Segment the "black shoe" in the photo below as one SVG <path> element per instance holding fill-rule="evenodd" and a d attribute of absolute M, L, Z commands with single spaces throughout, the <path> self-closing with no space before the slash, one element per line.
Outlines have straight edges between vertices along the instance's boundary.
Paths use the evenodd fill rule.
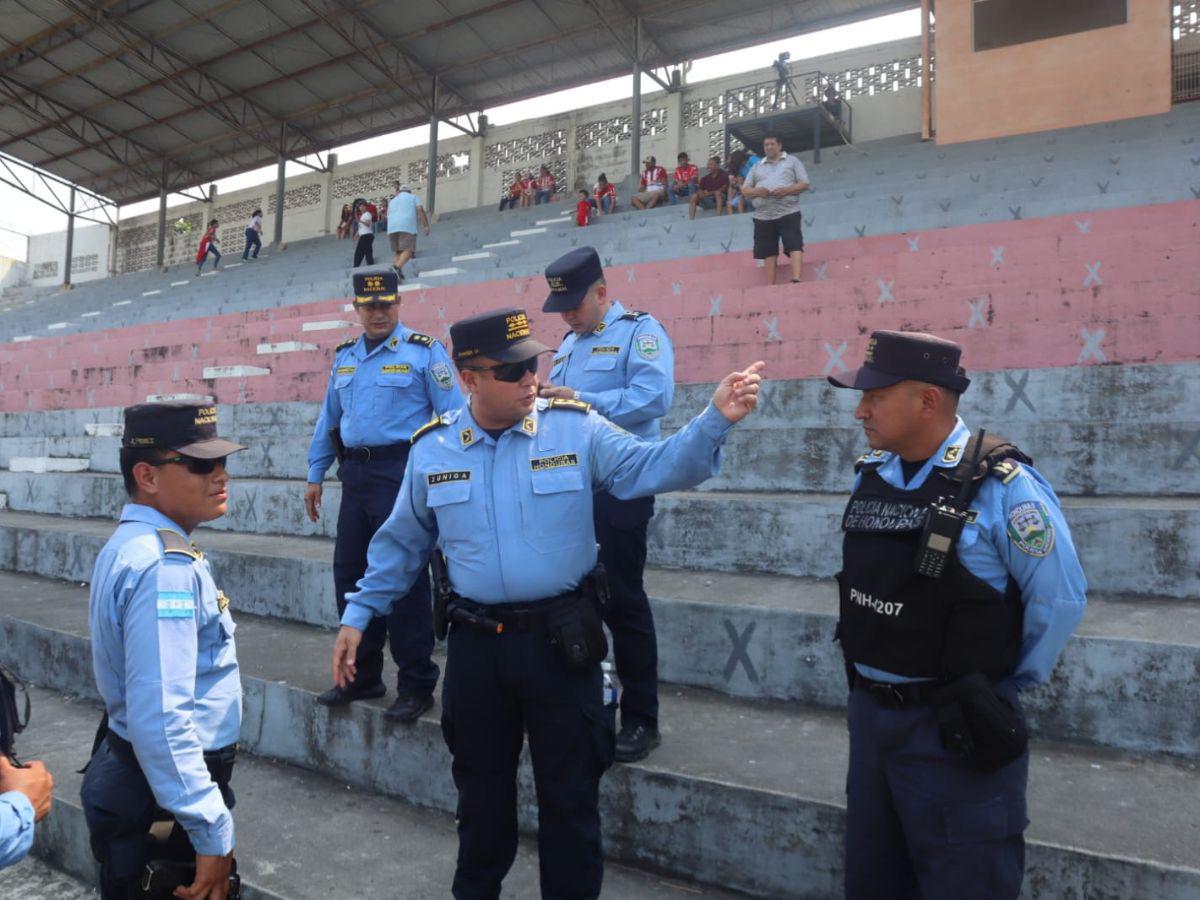
<path fill-rule="evenodd" d="M 651 750 L 659 746 L 661 742 L 661 737 L 656 727 L 645 723 L 638 723 L 634 725 L 624 725 L 616 739 L 615 759 L 619 762 L 632 762 L 640 760 L 648 756 Z"/>
<path fill-rule="evenodd" d="M 406 690 L 401 690 L 397 698 L 384 713 L 385 718 L 407 724 L 413 723 L 425 712 L 432 708 L 433 704 L 432 694 L 419 694 Z"/>
<path fill-rule="evenodd" d="M 320 694 L 316 699 L 322 705 L 331 707 L 342 706 L 358 700 L 378 698 L 385 695 L 386 689 L 380 681 L 361 688 L 352 683 L 343 688 L 335 686 Z"/>

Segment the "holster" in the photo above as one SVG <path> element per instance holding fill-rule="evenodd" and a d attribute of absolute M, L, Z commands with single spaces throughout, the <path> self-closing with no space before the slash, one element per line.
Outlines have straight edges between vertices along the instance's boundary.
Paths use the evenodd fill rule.
<path fill-rule="evenodd" d="M 585 577 L 574 594 L 566 598 L 547 614 L 546 624 L 551 644 L 559 650 L 568 668 L 575 671 L 582 671 L 597 665 L 608 656 L 608 644 L 603 625 L 603 612 L 609 598 L 607 578 L 603 565 L 598 563 Z"/>
<path fill-rule="evenodd" d="M 986 677 L 980 672 L 973 672 L 934 692 L 929 699 L 937 715 L 940 738 L 944 746 L 982 772 L 992 772 L 1016 760 L 1028 747 L 1029 734 L 1023 716 L 1003 697 L 999 695 Z"/>
<path fill-rule="evenodd" d="M 15 736 L 26 728 L 30 713 L 30 698 L 23 681 L 8 669 L 0 665 L 0 754 L 4 755 L 16 766 L 21 766 L 15 754 Z M 23 716 L 17 695 L 18 688 L 23 696 Z"/>
<path fill-rule="evenodd" d="M 340 465 L 344 460 L 346 455 L 346 449 L 340 433 L 340 427 L 336 427 L 330 430 L 330 434 L 334 447 L 336 458 Z"/>
<path fill-rule="evenodd" d="M 195 881 L 196 871 L 195 863 L 168 859 L 156 859 L 148 862 L 134 896 L 150 898 L 154 900 L 168 900 L 173 897 L 175 889 L 181 886 L 189 886 Z M 228 900 L 240 900 L 240 879 L 235 858 L 232 862 L 232 869 L 229 878 L 229 887 Z"/>
<path fill-rule="evenodd" d="M 452 595 L 445 557 L 441 550 L 435 548 L 431 556 L 430 561 L 433 583 L 433 622 L 435 638 L 440 641 L 444 641 L 447 637 L 449 625 L 449 607 Z"/>

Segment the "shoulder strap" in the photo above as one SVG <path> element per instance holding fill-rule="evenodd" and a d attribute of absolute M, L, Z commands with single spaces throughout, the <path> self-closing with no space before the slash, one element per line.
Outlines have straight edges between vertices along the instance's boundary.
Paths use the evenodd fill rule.
<path fill-rule="evenodd" d="M 356 336 L 345 340 L 335 346 L 335 353 L 354 345 L 358 339 Z"/>
<path fill-rule="evenodd" d="M 622 313 L 622 315 L 618 318 L 626 320 L 637 320 L 649 316 L 649 313 L 643 311 L 629 310 Z"/>
<path fill-rule="evenodd" d="M 588 413 L 592 409 L 591 404 L 578 400 L 563 398 L 555 398 L 549 401 L 547 409 L 551 410 L 560 409 L 569 410 L 582 413 Z"/>
<path fill-rule="evenodd" d="M 1001 478 L 1002 482 L 1007 484 L 1019 474 L 1021 462 L 1030 466 L 1033 459 L 1005 438 L 990 434 L 985 435 L 976 467 L 971 471 L 971 461 L 975 456 L 978 437 L 976 433 L 970 438 L 963 451 L 961 460 L 949 476 L 955 483 L 960 484 L 968 478 L 972 482 L 967 495 L 968 502 L 974 498 L 986 477 L 990 475 Z"/>
<path fill-rule="evenodd" d="M 429 422 L 417 429 L 412 435 L 410 439 L 410 444 L 415 444 L 422 436 L 447 424 L 441 416 L 437 416 Z"/>
<path fill-rule="evenodd" d="M 868 466 L 876 466 L 882 463 L 885 457 L 885 451 L 873 450 L 864 454 L 857 459 L 854 464 L 854 472 L 858 473 Z"/>
<path fill-rule="evenodd" d="M 173 530 L 160 528 L 157 532 L 165 553 L 184 555 L 192 559 L 199 559 L 203 556 L 190 543 L 184 536 Z"/>
<path fill-rule="evenodd" d="M 431 336 L 426 334 L 415 332 L 411 332 L 405 339 L 407 342 L 427 347 L 432 347 L 436 340 Z"/>

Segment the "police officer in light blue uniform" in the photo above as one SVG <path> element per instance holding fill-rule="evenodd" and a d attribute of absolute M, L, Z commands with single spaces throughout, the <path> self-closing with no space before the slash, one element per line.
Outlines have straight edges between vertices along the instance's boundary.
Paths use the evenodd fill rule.
<path fill-rule="evenodd" d="M 879 331 L 871 336 L 864 366 L 831 384 L 864 392 L 855 412 L 872 450 L 857 462 L 853 492 L 844 515 L 839 631 L 851 684 L 849 703 L 850 748 L 845 881 L 848 900 L 900 900 L 911 897 L 1016 900 L 1023 878 L 1029 750 L 1018 691 L 1046 681 L 1085 608 L 1086 582 L 1055 492 L 1020 450 L 999 437 L 974 435 L 957 415 L 958 397 L 971 383 L 959 365 L 959 345 L 927 334 Z"/>
<path fill-rule="evenodd" d="M 366 570 L 368 544 L 375 532 L 390 514 L 403 477 L 412 434 L 434 415 L 461 406 L 463 398 L 443 344 L 400 323 L 397 275 L 392 271 L 354 275 L 355 307 L 365 332 L 361 337 L 345 341 L 336 348 L 331 378 L 310 447 L 306 507 L 310 520 L 318 520 L 324 473 L 340 454 L 338 474 L 342 489 L 334 554 L 334 577 L 339 617 L 345 609 L 345 597 Z M 431 707 L 439 670 L 431 658 L 433 643 L 429 579 L 424 575 L 414 581 L 412 602 L 396 604 L 390 616 L 372 621 L 359 648 L 359 679 L 345 690 L 334 686 L 319 696 L 317 701 L 332 706 L 383 695 L 383 647 L 386 640 L 398 669 L 397 697 L 385 714 L 390 718 L 410 723 Z"/>
<path fill-rule="evenodd" d="M 457 898 L 497 898 L 517 848 L 516 772 L 524 735 L 528 735 L 538 799 L 540 873 L 543 897 L 597 898 L 603 870 L 598 801 L 599 778 L 613 760 L 614 726 L 603 702 L 600 663 L 607 650 L 597 604 L 603 600 L 592 521 L 592 490 L 606 490 L 623 499 L 690 487 L 716 474 L 725 433 L 756 406 L 761 363 L 724 378 L 705 411 L 664 443 L 644 442 L 595 412 L 587 403 L 570 399 L 537 400 L 537 357 L 549 349 L 532 339 L 524 310 L 507 309 L 472 317 L 452 325 L 453 355 L 471 404 L 444 414 L 414 435 L 413 449 L 395 510 L 371 542 L 368 571 L 349 599 L 332 658 L 338 684 L 353 683 L 356 646 L 371 618 L 386 614 L 424 569 L 435 546 L 447 557 L 450 626 L 442 721 L 459 795 L 457 815 L 460 844 L 452 894 Z"/>
<path fill-rule="evenodd" d="M 216 587 L 206 559 L 188 537 L 198 525 L 225 514 L 227 501 L 226 456 L 246 448 L 216 436 L 216 407 L 181 403 L 146 403 L 127 408 L 119 463 L 131 501 L 123 507 L 119 527 L 98 555 L 91 580 L 89 619 L 95 679 L 107 711 L 80 791 L 93 851 L 100 864 L 102 898 L 124 900 L 152 857 L 196 861 L 196 876 L 187 896 L 223 900 L 227 894 L 235 840 L 230 779 L 241 722 L 241 688 L 229 599 Z M 152 848 L 147 836 L 160 808 L 176 821 L 170 836 L 162 847 Z"/>
<path fill-rule="evenodd" d="M 575 398 L 591 404 L 597 412 L 644 440 L 659 440 L 661 419 L 671 406 L 674 390 L 674 350 L 663 326 L 648 313 L 625 310 L 621 303 L 609 298 L 598 253 L 592 247 L 581 247 L 567 253 L 546 267 L 546 277 L 551 290 L 542 311 L 560 313 L 570 328 L 555 356 L 547 385 L 540 390 L 543 397 Z M 616 745 L 616 760 L 626 762 L 642 759 L 659 743 L 656 632 L 643 580 L 648 526 L 654 512 L 654 496 L 620 499 L 601 489 L 593 498 L 594 525 L 612 596 L 604 614 L 613 638 L 613 654 L 621 687 L 621 726 Z"/>

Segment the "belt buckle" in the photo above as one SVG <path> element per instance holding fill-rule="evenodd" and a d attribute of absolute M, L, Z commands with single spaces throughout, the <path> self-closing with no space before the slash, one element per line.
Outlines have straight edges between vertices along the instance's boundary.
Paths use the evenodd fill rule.
<path fill-rule="evenodd" d="M 882 706 L 889 709 L 902 709 L 905 705 L 905 698 L 898 688 L 890 684 L 877 682 L 869 685 L 869 691 L 878 703 Z"/>

